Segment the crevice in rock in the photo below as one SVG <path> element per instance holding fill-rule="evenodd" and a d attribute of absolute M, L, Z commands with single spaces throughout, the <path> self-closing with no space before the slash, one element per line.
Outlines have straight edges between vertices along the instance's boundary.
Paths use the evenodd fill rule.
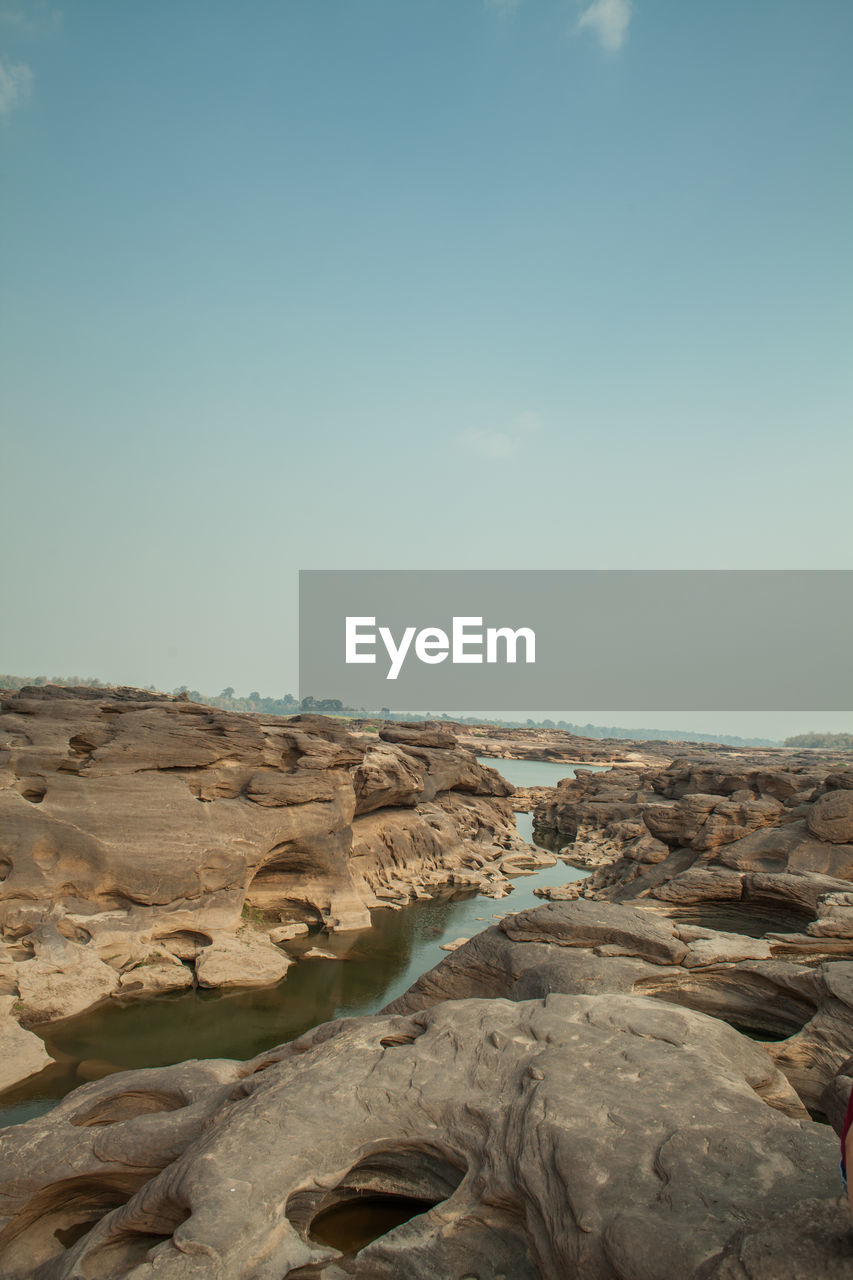
<path fill-rule="evenodd" d="M 78 1264 L 77 1273 L 85 1280 L 119 1280 L 148 1258 L 152 1250 L 159 1245 L 170 1241 L 176 1229 L 190 1218 L 191 1212 L 190 1208 L 164 1203 L 155 1214 L 146 1206 L 144 1213 L 145 1227 L 134 1227 L 128 1224 L 120 1227 L 103 1242 L 85 1253 Z"/>
<path fill-rule="evenodd" d="M 198 930 L 183 929 L 162 933 L 155 933 L 153 940 L 162 944 L 165 949 L 182 961 L 194 961 L 201 950 L 212 944 L 212 938 L 210 934 Z"/>
<path fill-rule="evenodd" d="M 147 1169 L 118 1173 L 89 1174 L 63 1179 L 39 1190 L 28 1201 L 25 1209 L 11 1221 L 0 1235 L 0 1254 L 10 1274 L 16 1274 L 22 1266 L 29 1268 L 19 1274 L 29 1274 L 42 1264 L 62 1254 L 82 1237 L 109 1212 L 125 1204 L 158 1170 Z M 105 1272 L 97 1280 L 106 1280 Z"/>
<path fill-rule="evenodd" d="M 75 1113 L 69 1118 L 72 1125 L 80 1127 L 106 1126 L 132 1119 L 142 1115 L 179 1110 L 187 1105 L 185 1098 L 179 1093 L 153 1090 L 149 1091 L 134 1090 L 113 1095 Z"/>
<path fill-rule="evenodd" d="M 763 903 L 753 897 L 740 899 L 706 899 L 690 905 L 666 905 L 663 912 L 670 919 L 704 928 L 756 938 L 763 938 L 772 933 L 797 933 L 814 918 L 813 913 L 798 909 L 793 904 L 783 907 Z"/>
<path fill-rule="evenodd" d="M 634 994 L 652 997 L 715 1017 L 751 1037 L 770 1041 L 786 1039 L 800 1031 L 816 1012 L 816 1004 L 806 999 L 781 991 L 775 983 L 754 971 L 725 969 L 711 970 L 694 969 L 687 972 L 673 972 L 640 979 L 633 985 Z"/>

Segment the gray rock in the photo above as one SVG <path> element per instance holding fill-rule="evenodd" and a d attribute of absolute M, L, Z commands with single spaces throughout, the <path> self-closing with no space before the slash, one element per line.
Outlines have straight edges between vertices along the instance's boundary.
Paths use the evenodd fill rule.
<path fill-rule="evenodd" d="M 830 1200 L 837 1184 L 836 1137 L 824 1126 L 786 1116 L 773 1105 L 778 1075 L 763 1049 L 717 1021 L 649 999 L 603 995 L 514 1002 L 456 1001 L 414 1016 L 350 1019 L 327 1025 L 248 1063 L 187 1063 L 157 1071 L 121 1073 L 77 1091 L 46 1116 L 0 1134 L 0 1155 L 11 1174 L 0 1186 L 2 1280 L 49 1279 L 274 1280 L 292 1277 L 434 1280 L 438 1277 L 527 1280 L 582 1275 L 585 1280 L 695 1280 L 745 1237 L 808 1195 Z M 415 1217 L 352 1254 L 322 1243 L 322 1216 L 338 1205 L 358 1205 L 370 1194 L 408 1202 Z M 821 1250 L 804 1280 L 823 1275 Z"/>

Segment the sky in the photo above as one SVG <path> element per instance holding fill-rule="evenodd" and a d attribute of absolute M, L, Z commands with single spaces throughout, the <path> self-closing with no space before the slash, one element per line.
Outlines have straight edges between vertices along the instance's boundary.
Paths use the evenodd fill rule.
<path fill-rule="evenodd" d="M 0 459 L 5 542 L 0 609 L 0 670 L 14 674 L 80 675 L 133 684 L 279 694 L 296 689 L 296 582 L 299 568 L 853 568 L 851 385 L 851 130 L 853 9 L 848 0 L 633 0 L 106 0 L 0 0 Z M 764 733 L 749 716 L 732 714 L 720 731 Z M 853 714 L 802 725 L 851 729 Z"/>

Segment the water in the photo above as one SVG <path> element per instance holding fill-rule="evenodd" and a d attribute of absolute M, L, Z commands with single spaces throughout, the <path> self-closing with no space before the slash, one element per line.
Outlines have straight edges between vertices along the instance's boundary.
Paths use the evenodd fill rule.
<path fill-rule="evenodd" d="M 192 1058 L 248 1058 L 299 1035 L 315 1025 L 337 1017 L 375 1013 L 406 990 L 422 974 L 445 957 L 441 944 L 478 933 L 507 913 L 543 905 L 532 890 L 583 878 L 587 873 L 558 863 L 537 873 L 516 878 L 511 896 L 498 900 L 476 893 L 448 894 L 399 909 L 379 908 L 371 911 L 372 929 L 342 934 L 310 934 L 287 945 L 287 952 L 298 961 L 277 987 L 226 992 L 195 990 L 144 1000 L 112 1000 L 72 1018 L 37 1029 L 56 1063 L 0 1096 L 0 1126 L 21 1122 L 46 1111 L 71 1089 L 116 1070 L 166 1065 Z M 517 786 L 554 785 L 559 778 L 574 776 L 574 767 L 550 762 L 483 760 Z M 516 814 L 518 830 L 525 840 L 532 841 L 532 815 Z M 301 953 L 318 945 L 338 958 L 301 960 Z"/>
<path fill-rule="evenodd" d="M 499 771 L 504 778 L 516 787 L 549 786 L 556 786 L 560 780 L 573 777 L 580 771 L 599 772 L 608 769 L 610 765 L 599 765 L 585 764 L 576 766 L 560 762 L 525 760 L 507 760 L 478 757 L 480 763 L 491 766 Z"/>

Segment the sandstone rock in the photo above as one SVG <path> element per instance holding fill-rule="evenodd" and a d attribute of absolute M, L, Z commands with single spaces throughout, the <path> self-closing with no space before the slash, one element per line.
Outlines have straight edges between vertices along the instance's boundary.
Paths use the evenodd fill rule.
<path fill-rule="evenodd" d="M 657 910 L 579 899 L 515 914 L 479 935 L 421 977 L 387 1009 L 398 1013 L 418 1011 L 441 1001 L 485 997 L 521 1000 L 556 992 L 588 995 L 606 992 L 643 995 L 697 1010 L 769 1039 L 765 1047 L 802 1100 L 814 1113 L 821 1110 L 821 1094 L 847 1057 L 853 1038 L 853 962 L 777 959 L 776 944 L 693 927 L 659 916 Z"/>
<path fill-rule="evenodd" d="M 119 977 L 116 971 L 102 961 L 86 947 L 70 942 L 59 934 L 53 924 L 46 924 L 31 936 L 35 958 L 18 964 L 16 977 L 21 1006 L 20 1021 L 27 1027 L 70 1016 L 112 994 L 119 985 Z"/>
<path fill-rule="evenodd" d="M 424 793 L 424 771 L 415 767 L 415 762 L 391 747 L 382 744 L 366 752 L 362 761 L 354 770 L 353 777 L 356 800 L 356 812 L 363 813 L 392 806 L 413 806 Z"/>
<path fill-rule="evenodd" d="M 332 952 L 318 947 L 313 947 L 303 952 L 302 959 L 329 959 L 334 960 L 340 958 Z"/>
<path fill-rule="evenodd" d="M 837 1073 L 827 1085 L 821 1098 L 821 1107 L 833 1129 L 840 1138 L 847 1108 L 853 1089 L 853 1055 L 841 1063 Z"/>
<path fill-rule="evenodd" d="M 436 748 L 454 748 L 457 744 L 456 736 L 452 731 L 432 722 L 410 723 L 386 724 L 379 732 L 379 738 L 385 742 L 396 744 Z"/>
<path fill-rule="evenodd" d="M 783 1085 L 763 1049 L 717 1021 L 651 1000 L 602 995 L 525 1001 L 459 1001 L 410 1017 L 353 1018 L 327 1025 L 248 1063 L 186 1063 L 156 1071 L 123 1073 L 74 1092 L 49 1114 L 0 1134 L 0 1157 L 12 1175 L 0 1185 L 2 1280 L 24 1280 L 42 1267 L 55 1280 L 77 1276 L 172 1280 L 259 1280 L 260 1276 L 428 1280 L 453 1276 L 529 1280 L 579 1274 L 590 1280 L 696 1280 L 743 1240 L 805 1197 L 836 1198 L 836 1137 L 824 1126 L 786 1116 L 771 1101 Z M 372 1194 L 410 1205 L 411 1220 L 354 1253 L 321 1243 L 323 1218 L 334 1206 L 357 1206 Z M 823 1257 L 817 1239 L 815 1268 L 800 1275 L 817 1280 Z"/>
<path fill-rule="evenodd" d="M 824 784 L 827 790 L 845 789 L 849 790 L 853 790 L 853 766 L 849 768 L 828 774 Z"/>
<path fill-rule="evenodd" d="M 557 861 L 556 856 L 529 844 L 526 848 L 511 853 L 503 857 L 500 861 L 500 870 L 504 875 L 513 876 L 535 873 L 543 868 L 555 865 Z"/>
<path fill-rule="evenodd" d="M 853 1238 L 847 1205 L 838 1197 L 820 1200 L 812 1198 L 792 1204 L 781 1212 L 759 1223 L 751 1224 L 736 1233 L 719 1256 L 700 1270 L 697 1280 L 808 1280 L 813 1277 L 823 1280 L 846 1280 L 853 1272 Z"/>
<path fill-rule="evenodd" d="M 511 940 L 521 942 L 544 942 L 565 947 L 588 947 L 614 944 L 625 950 L 619 953 L 635 956 L 659 963 L 679 963 L 687 954 L 687 947 L 678 936 L 672 923 L 646 910 L 579 900 L 571 903 L 556 904 L 518 913 L 505 919 L 499 926 Z"/>
<path fill-rule="evenodd" d="M 684 941 L 689 941 L 689 954 L 685 956 L 682 962 L 685 968 L 697 968 L 711 965 L 726 964 L 749 959 L 769 960 L 772 954 L 770 942 L 721 931 L 689 931 L 681 927 L 676 931 Z"/>
<path fill-rule="evenodd" d="M 821 840 L 837 844 L 853 844 L 853 789 L 840 789 L 828 792 L 814 803 L 808 816 L 807 823 L 809 830 Z"/>
<path fill-rule="evenodd" d="M 308 925 L 300 923 L 279 926 L 270 930 L 268 935 L 272 943 L 278 946 L 297 937 L 305 935 L 309 932 Z"/>
<path fill-rule="evenodd" d="M 176 957 L 165 951 L 153 951 L 141 962 L 131 967 L 120 975 L 118 990 L 112 993 L 117 996 L 139 995 L 148 996 L 192 987 L 194 983 L 193 972 Z"/>
<path fill-rule="evenodd" d="M 378 744 L 324 717 L 300 716 L 286 720 L 232 713 L 133 689 L 70 689 L 47 686 L 0 694 L 0 929 L 6 942 L 27 942 L 47 921 L 97 964 L 84 969 L 80 950 L 62 953 L 73 966 L 60 993 L 60 951 L 53 951 L 50 1000 L 44 988 L 46 958 L 0 967 L 0 987 L 16 993 L 19 966 L 29 1002 L 26 1018 L 64 1016 L 115 990 L 120 980 L 97 963 L 122 971 L 121 994 L 187 983 L 192 976 L 163 960 L 153 967 L 142 962 L 161 951 L 184 961 L 198 961 L 206 984 L 246 955 L 224 946 L 241 926 L 241 912 L 282 927 L 320 923 L 332 931 L 369 929 L 378 891 L 393 880 L 401 902 L 453 884 L 507 886 L 500 862 L 508 855 L 526 856 L 507 801 L 512 788 L 492 770 L 483 768 L 442 726 L 397 726 Z M 279 980 L 281 955 L 245 969 L 250 981 Z M 353 833 L 353 820 L 359 811 L 372 826 Z M 34 984 L 42 986 L 37 1009 Z"/>
<path fill-rule="evenodd" d="M 274 984 L 284 977 L 291 962 L 280 949 L 271 944 L 267 937 L 246 932 L 237 937 L 219 939 L 201 952 L 196 962 L 196 974 L 199 986 L 223 988 Z"/>
<path fill-rule="evenodd" d="M 441 945 L 440 949 L 449 952 L 456 950 L 468 943 L 469 939 L 468 937 L 459 937 L 453 941 Z"/>
<path fill-rule="evenodd" d="M 14 1014 L 16 1002 L 11 996 L 0 996 L 0 1091 L 8 1089 L 13 1085 L 40 1071 L 54 1061 L 47 1051 L 40 1037 L 21 1027 Z"/>
<path fill-rule="evenodd" d="M 561 886 L 548 886 L 538 887 L 533 890 L 534 895 L 547 901 L 576 901 L 582 891 L 582 882 L 578 881 Z"/>

